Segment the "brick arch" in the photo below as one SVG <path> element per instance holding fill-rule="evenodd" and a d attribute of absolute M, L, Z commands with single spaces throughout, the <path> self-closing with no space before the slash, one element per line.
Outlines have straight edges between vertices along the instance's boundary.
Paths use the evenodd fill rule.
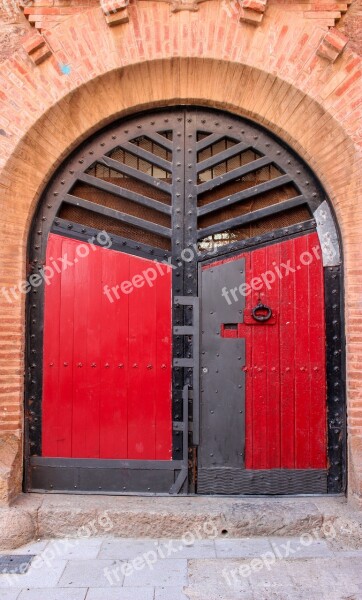
<path fill-rule="evenodd" d="M 23 92 L 20 100 L 16 80 L 2 99 L 8 125 L 1 139 L 4 161 L 1 180 L 3 188 L 2 215 L 4 226 L 3 242 L 0 249 L 1 287 L 15 285 L 24 278 L 27 240 L 32 217 L 41 193 L 57 167 L 69 152 L 93 132 L 118 117 L 156 107 L 187 103 L 211 106 L 253 119 L 277 134 L 294 148 L 312 167 L 332 200 L 341 229 L 344 244 L 347 297 L 347 324 L 357 324 L 359 305 L 358 296 L 361 276 L 359 230 L 362 219 L 362 206 L 356 203 L 359 187 L 358 172 L 360 160 L 356 145 L 362 132 L 354 127 L 359 115 L 355 98 L 358 93 L 357 58 L 349 52 L 335 70 L 311 53 L 308 77 L 296 59 L 299 39 L 286 57 L 285 40 L 279 47 L 277 41 L 287 25 L 288 15 L 275 27 L 274 54 L 272 60 L 265 60 L 271 39 L 266 28 L 264 38 L 250 29 L 245 29 L 221 11 L 218 16 L 206 5 L 196 14 L 182 13 L 172 17 L 163 5 L 156 6 L 158 17 L 154 42 L 147 45 L 139 35 L 143 7 L 141 3 L 132 9 L 130 23 L 113 33 L 106 26 L 100 13 L 93 10 L 78 16 L 73 24 L 78 33 L 72 50 L 72 18 L 56 30 L 58 38 L 52 40 L 53 56 L 37 68 L 21 53 L 7 65 L 18 73 L 24 71 Z M 23 332 L 25 296 L 21 295 L 11 305 L 1 296 L 3 320 L 0 331 L 4 344 L 1 358 L 6 362 L 6 373 L 0 385 L 0 426 L 5 435 L 21 437 L 23 384 L 22 379 L 24 339 Z M 361 379 L 360 333 L 348 333 L 348 353 L 349 357 L 348 388 L 351 441 L 350 446 L 350 493 L 362 493 L 357 464 L 362 448 L 362 420 L 357 399 L 358 383 Z M 20 472 L 18 466 L 8 481 L 4 496 L 20 491 Z M 71 80 L 59 74 L 59 63 L 65 64 L 68 56 L 73 55 Z M 158 45 L 162 24 L 168 27 L 168 44 Z M 96 49 L 89 49 L 89 28 L 94 35 Z M 115 51 L 103 61 L 98 57 L 107 48 Z M 311 46 L 314 32 L 312 28 L 309 33 Z M 179 31 L 185 31 L 186 43 Z M 224 36 L 220 49 L 220 31 Z"/>

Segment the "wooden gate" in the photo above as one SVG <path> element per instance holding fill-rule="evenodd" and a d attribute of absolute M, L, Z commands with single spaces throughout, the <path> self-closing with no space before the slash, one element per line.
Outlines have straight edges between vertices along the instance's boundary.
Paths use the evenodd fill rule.
<path fill-rule="evenodd" d="M 172 460 L 171 352 L 171 271 L 161 264 L 158 278 L 124 294 L 118 286 L 115 295 L 105 295 L 105 289 L 114 287 L 154 268 L 154 262 L 143 258 L 94 246 L 51 234 L 47 249 L 47 266 L 51 265 L 51 257 L 58 256 L 68 260 L 68 269 L 55 274 L 45 293 L 43 395 L 42 430 L 42 452 L 45 457 L 152 460 Z"/>
<path fill-rule="evenodd" d="M 92 136 L 64 162 L 47 186 L 34 219 L 29 248 L 29 285 L 27 308 L 26 455 L 25 490 L 119 493 L 265 493 L 342 492 L 345 487 L 345 420 L 342 270 L 338 232 L 326 194 L 311 170 L 285 143 L 254 122 L 217 111 L 193 107 L 177 107 L 124 119 Z M 249 294 L 240 294 L 240 286 L 252 286 Z M 319 259 L 312 253 L 320 249 Z"/>
<path fill-rule="evenodd" d="M 318 237 L 315 233 L 299 237 L 202 266 L 200 287 L 202 336 L 201 401 L 201 439 L 199 451 L 198 487 L 199 493 L 302 493 L 327 491 L 327 438 L 324 297 L 322 255 Z"/>

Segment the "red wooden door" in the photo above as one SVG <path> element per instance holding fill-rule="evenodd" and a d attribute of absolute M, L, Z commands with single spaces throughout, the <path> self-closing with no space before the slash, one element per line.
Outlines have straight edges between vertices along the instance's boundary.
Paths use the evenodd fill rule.
<path fill-rule="evenodd" d="M 325 321 L 323 268 L 318 237 L 315 233 L 256 250 L 246 255 L 246 279 L 252 289 L 246 297 L 245 324 L 239 326 L 239 335 L 246 338 L 246 430 L 245 465 L 247 469 L 325 469 L 327 448 L 326 429 L 326 410 Z M 250 316 L 250 311 L 260 302 L 271 307 L 274 314 L 270 321 L 258 324 Z M 261 279 L 261 283 L 254 278 Z"/>
<path fill-rule="evenodd" d="M 200 493 L 301 493 L 307 491 L 325 491 L 327 460 L 326 357 L 324 282 L 322 255 L 317 233 L 306 235 L 205 264 L 201 270 L 201 396 L 200 403 L 201 441 L 199 452 L 198 489 Z"/>
<path fill-rule="evenodd" d="M 153 261 L 51 234 L 47 246 L 47 265 L 51 267 L 56 256 L 67 259 L 66 268 L 56 271 L 45 290 L 43 395 L 42 410 L 42 456 L 47 457 L 118 459 L 172 460 L 171 381 L 171 273 L 167 267 L 158 265 L 158 276 L 150 285 L 146 281 L 141 285 L 142 273 L 156 265 Z M 124 293 L 118 288 L 117 293 L 107 296 L 104 292 L 105 284 L 110 288 L 131 280 L 139 282 L 131 292 Z"/>

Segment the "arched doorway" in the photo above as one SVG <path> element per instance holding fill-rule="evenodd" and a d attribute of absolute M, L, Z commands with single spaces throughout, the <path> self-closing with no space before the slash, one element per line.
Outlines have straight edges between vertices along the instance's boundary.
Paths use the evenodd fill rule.
<path fill-rule="evenodd" d="M 186 107 L 132 117 L 94 135 L 65 162 L 46 190 L 35 219 L 29 249 L 33 282 L 28 307 L 27 459 L 26 490 L 120 493 L 285 494 L 339 492 L 343 490 L 345 457 L 341 260 L 338 236 L 328 201 L 313 173 L 291 149 L 255 123 L 216 111 Z"/>

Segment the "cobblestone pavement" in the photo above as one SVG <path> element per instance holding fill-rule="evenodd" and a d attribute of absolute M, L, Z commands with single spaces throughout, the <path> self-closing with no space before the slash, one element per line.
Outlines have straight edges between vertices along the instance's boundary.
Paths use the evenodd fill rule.
<path fill-rule="evenodd" d="M 265 537 L 233 539 L 225 538 L 197 540 L 182 539 L 176 540 L 123 539 L 113 538 L 63 539 L 36 542 L 18 549 L 10 554 L 35 555 L 27 573 L 20 575 L 0 575 L 0 600 L 238 600 L 300 600 L 362 600 L 362 549 L 342 546 L 332 538 L 320 539 L 305 534 L 300 537 L 290 538 Z"/>

